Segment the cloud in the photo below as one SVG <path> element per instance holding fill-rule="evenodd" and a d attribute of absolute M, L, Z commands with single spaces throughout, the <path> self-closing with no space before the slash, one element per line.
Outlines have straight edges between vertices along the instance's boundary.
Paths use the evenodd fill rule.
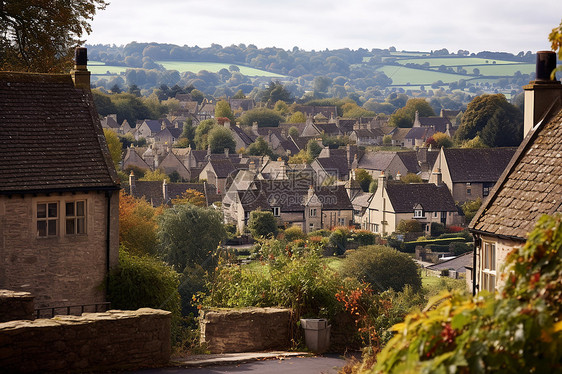
<path fill-rule="evenodd" d="M 559 24 L 562 13 L 562 3 L 558 0 L 543 0 L 541 10 L 531 1 L 513 0 L 509 2 L 494 0 L 432 0 L 424 1 L 368 0 L 299 0 L 274 1 L 262 0 L 216 0 L 212 3 L 189 0 L 129 1 L 131 0 L 113 1 L 105 10 L 98 13 L 92 23 L 93 32 L 87 39 L 89 43 L 127 44 L 132 41 L 168 43 L 207 46 L 213 43 L 225 45 L 244 43 L 264 47 L 275 46 L 287 49 L 297 46 L 304 49 L 367 48 L 386 48 L 392 45 L 399 49 L 431 50 L 445 48 L 450 50 L 465 49 L 472 51 L 491 50 L 517 52 L 521 50 L 537 50 L 548 48 L 547 36 L 551 28 Z"/>

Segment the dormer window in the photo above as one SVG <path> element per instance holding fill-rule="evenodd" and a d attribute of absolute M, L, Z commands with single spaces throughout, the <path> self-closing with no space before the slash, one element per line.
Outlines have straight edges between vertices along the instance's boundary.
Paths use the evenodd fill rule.
<path fill-rule="evenodd" d="M 414 218 L 422 218 L 424 217 L 423 210 L 424 209 L 415 209 L 414 212 Z"/>
<path fill-rule="evenodd" d="M 276 217 L 280 217 L 280 207 L 274 207 L 272 208 L 273 214 Z"/>

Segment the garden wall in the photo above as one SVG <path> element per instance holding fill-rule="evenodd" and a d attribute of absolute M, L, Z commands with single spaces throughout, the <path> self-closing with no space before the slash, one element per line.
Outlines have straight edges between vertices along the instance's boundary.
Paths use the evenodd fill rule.
<path fill-rule="evenodd" d="M 228 353 L 273 350 L 285 350 L 290 348 L 291 320 L 291 310 L 274 308 L 244 308 L 246 309 L 218 310 L 205 310 L 201 312 L 200 320 L 201 330 L 201 343 L 206 345 L 211 353 Z"/>
<path fill-rule="evenodd" d="M 95 372 L 123 369 L 133 369 L 166 364 L 169 360 L 171 352 L 170 337 L 171 313 L 166 311 L 145 308 L 135 311 L 112 310 L 104 313 L 85 313 L 80 316 L 60 316 L 50 319 L 39 319 L 32 321 L 15 321 L 0 323 L 0 372 L 19 373 L 37 373 L 68 372 L 72 373 Z"/>
<path fill-rule="evenodd" d="M 0 322 L 3 322 L 15 320 L 32 320 L 34 312 L 34 300 L 30 293 L 26 292 L 18 292 L 7 290 L 0 290 Z"/>

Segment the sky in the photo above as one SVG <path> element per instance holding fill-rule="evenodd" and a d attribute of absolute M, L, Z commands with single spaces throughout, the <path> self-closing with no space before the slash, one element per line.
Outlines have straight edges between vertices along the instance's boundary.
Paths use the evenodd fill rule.
<path fill-rule="evenodd" d="M 562 0 L 406 0 L 212 0 L 109 0 L 110 4 L 103 10 L 98 11 L 92 23 L 92 32 L 86 39 L 88 44 L 111 44 L 122 45 L 132 42 L 153 42 L 205 47 L 215 43 L 224 47 L 234 44 L 253 44 L 260 48 L 271 47 L 291 49 L 295 46 L 307 50 L 375 48 L 387 48 L 393 46 L 398 50 L 428 51 L 446 48 L 452 53 L 461 49 L 476 52 L 485 50 L 503 52 L 550 50 L 547 34 L 562 21 Z"/>

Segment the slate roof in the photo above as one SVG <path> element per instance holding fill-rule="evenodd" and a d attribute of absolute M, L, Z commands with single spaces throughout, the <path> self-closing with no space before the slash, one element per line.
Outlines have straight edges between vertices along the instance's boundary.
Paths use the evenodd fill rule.
<path fill-rule="evenodd" d="M 444 117 L 419 117 L 419 121 L 422 127 L 432 127 L 438 132 L 442 132 L 444 133 L 447 129 L 447 125 L 452 128 L 452 125 L 448 118 Z"/>
<path fill-rule="evenodd" d="M 431 128 L 423 127 L 412 127 L 405 136 L 404 139 L 416 139 L 425 140 L 434 134 L 435 131 Z"/>
<path fill-rule="evenodd" d="M 435 271 L 448 270 L 452 269 L 458 273 L 465 273 L 467 268 L 472 268 L 473 260 L 473 252 L 468 252 L 449 260 L 443 261 L 429 266 L 428 265 L 426 269 Z"/>
<path fill-rule="evenodd" d="M 323 187 L 321 186 L 316 188 L 315 191 L 316 196 L 317 196 L 322 204 L 322 210 L 352 210 L 353 208 L 345 187 L 343 184 L 338 186 L 327 186 Z"/>
<path fill-rule="evenodd" d="M 162 129 L 162 125 L 160 121 L 156 120 L 146 120 L 144 121 L 143 121 L 149 128 L 152 134 L 158 133 Z"/>
<path fill-rule="evenodd" d="M 406 167 L 409 173 L 412 173 L 417 174 L 420 170 L 420 166 L 418 162 L 418 156 L 416 151 L 408 151 L 404 152 L 398 152 L 396 153 L 398 157 L 399 157 Z"/>
<path fill-rule="evenodd" d="M 395 128 L 395 130 L 396 131 L 392 132 L 392 140 L 399 141 L 403 140 L 411 129 L 409 128 Z"/>
<path fill-rule="evenodd" d="M 169 201 L 164 201 L 163 185 L 163 181 L 140 181 L 136 180 L 132 195 L 137 198 L 143 198 L 151 203 L 152 205 L 157 206 L 170 203 L 171 199 L 179 198 L 186 190 L 190 189 L 195 190 L 203 194 L 208 204 L 212 204 L 213 201 L 209 201 L 209 197 L 216 195 L 216 186 L 205 183 L 167 183 Z M 129 194 L 131 191 L 129 187 Z"/>
<path fill-rule="evenodd" d="M 543 214 L 553 214 L 562 211 L 562 111 L 560 108 L 551 120 L 543 122 L 526 137 L 503 174 L 492 191 L 490 196 L 477 213 L 469 227 L 473 230 L 516 239 L 524 241 L 528 233 L 533 229 L 536 222 Z"/>
<path fill-rule="evenodd" d="M 509 163 L 516 151 L 515 147 L 507 147 L 503 148 L 467 149 L 466 148 L 452 149 L 443 149 L 445 157 L 451 177 L 453 183 L 480 182 L 496 182 L 499 178 Z"/>
<path fill-rule="evenodd" d="M 437 211 L 457 211 L 454 201 L 446 185 L 443 184 L 439 186 L 430 183 L 416 184 L 395 183 L 388 181 L 386 189 L 388 196 L 396 213 L 404 213 L 413 212 L 415 204 L 420 204 L 424 211 L 434 212 Z"/>
<path fill-rule="evenodd" d="M 237 126 L 231 126 L 230 129 L 233 132 L 238 135 L 243 142 L 247 145 L 249 145 L 254 142 L 255 138 L 256 137 L 253 138 L 250 136 L 239 127 Z"/>
<path fill-rule="evenodd" d="M 230 159 L 222 158 L 216 158 L 218 159 L 211 158 L 209 161 L 217 177 L 221 179 L 226 178 L 232 174 L 236 169 L 236 168 Z"/>
<path fill-rule="evenodd" d="M 79 190 L 114 189 L 119 188 L 119 181 L 109 154 L 98 115 L 95 108 L 91 94 L 87 91 L 76 89 L 70 75 L 56 75 L 0 72 L 0 193 L 36 192 Z"/>
<path fill-rule="evenodd" d="M 340 130 L 335 123 L 315 123 L 316 128 L 321 132 L 319 133 L 323 133 L 327 135 L 336 136 L 340 134 Z"/>
<path fill-rule="evenodd" d="M 366 152 L 361 158 L 358 163 L 358 168 L 361 168 L 369 170 L 386 170 L 392 161 L 396 156 L 397 152 L 385 151 L 378 152 Z"/>

